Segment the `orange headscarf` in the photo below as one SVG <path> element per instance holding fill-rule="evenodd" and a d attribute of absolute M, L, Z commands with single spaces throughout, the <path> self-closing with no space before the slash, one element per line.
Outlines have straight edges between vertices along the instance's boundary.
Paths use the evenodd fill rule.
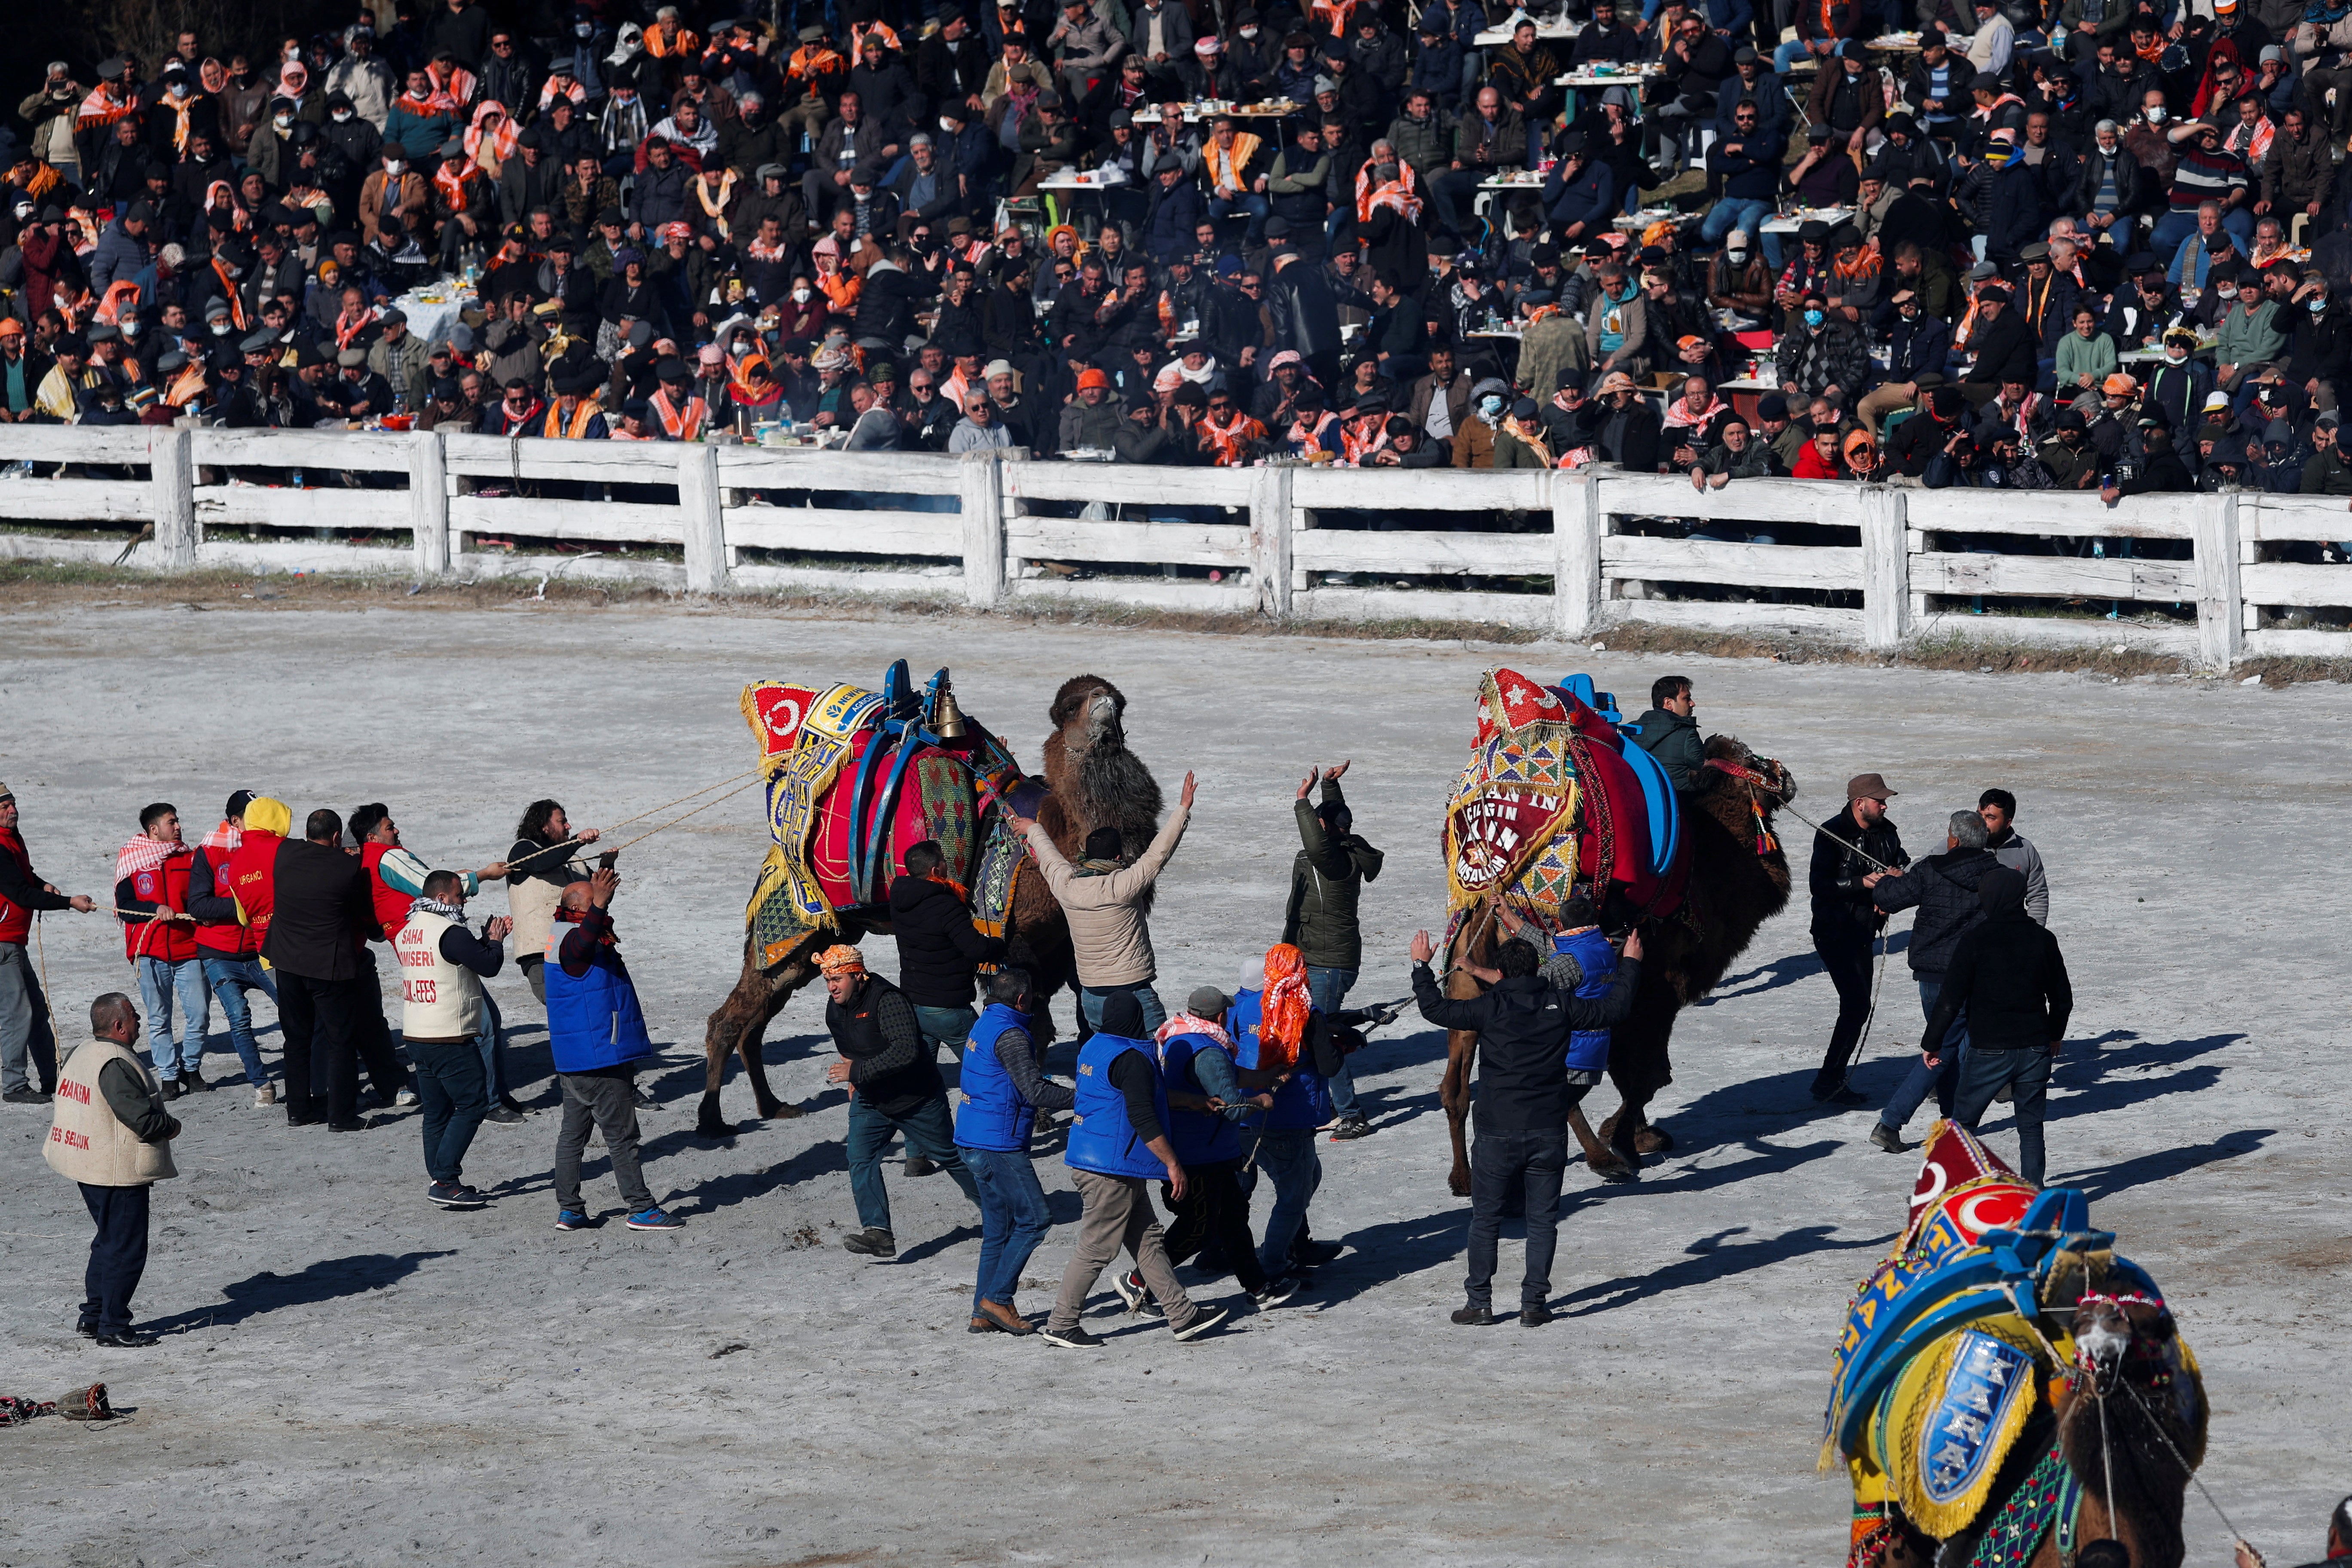
<path fill-rule="evenodd" d="M 1266 983 L 1262 997 L 1258 1065 L 1288 1068 L 1297 1066 L 1311 1008 L 1303 954 L 1297 945 L 1280 942 L 1268 951 L 1265 963 Z"/>

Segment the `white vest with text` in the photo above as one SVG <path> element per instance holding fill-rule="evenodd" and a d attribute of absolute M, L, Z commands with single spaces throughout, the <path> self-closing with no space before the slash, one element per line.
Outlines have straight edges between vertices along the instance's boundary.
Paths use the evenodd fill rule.
<path fill-rule="evenodd" d="M 394 945 L 404 983 L 403 1036 L 416 1039 L 457 1039 L 477 1035 L 481 1025 L 483 992 L 480 979 L 472 970 L 446 959 L 439 946 L 442 934 L 457 923 L 420 908 L 413 910 L 397 934 Z"/>
<path fill-rule="evenodd" d="M 90 1185 L 116 1187 L 142 1185 L 177 1176 L 168 1142 L 144 1143 L 117 1119 L 97 1083 L 105 1063 L 118 1059 L 131 1066 L 149 1094 L 161 1098 L 160 1086 L 148 1067 L 136 1054 L 116 1041 L 94 1040 L 77 1047 L 61 1069 L 53 1104 L 53 1125 L 44 1151 L 48 1165 L 69 1179 Z"/>

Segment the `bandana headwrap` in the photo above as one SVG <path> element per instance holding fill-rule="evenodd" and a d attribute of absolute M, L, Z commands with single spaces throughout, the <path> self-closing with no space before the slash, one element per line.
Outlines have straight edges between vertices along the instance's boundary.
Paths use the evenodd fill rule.
<path fill-rule="evenodd" d="M 1266 982 L 1261 1004 L 1260 1065 L 1297 1066 L 1311 1009 L 1302 951 L 1292 943 L 1280 943 L 1268 950 L 1265 963 Z"/>
<path fill-rule="evenodd" d="M 201 841 L 201 847 L 224 858 L 241 845 L 242 829 L 225 819 Z"/>
<path fill-rule="evenodd" d="M 861 952 L 856 947 L 845 944 L 835 944 L 818 952 L 814 961 L 822 974 L 827 978 L 842 974 L 863 974 L 866 973 Z"/>
<path fill-rule="evenodd" d="M 1189 1012 L 1183 1012 L 1171 1016 L 1154 1034 L 1154 1042 L 1161 1044 L 1173 1037 L 1184 1035 L 1198 1035 L 1211 1039 L 1229 1051 L 1234 1047 L 1231 1037 L 1218 1020 L 1205 1018 Z"/>

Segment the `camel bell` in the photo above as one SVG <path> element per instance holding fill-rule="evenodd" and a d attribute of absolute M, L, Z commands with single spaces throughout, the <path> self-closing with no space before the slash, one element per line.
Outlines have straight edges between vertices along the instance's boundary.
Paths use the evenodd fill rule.
<path fill-rule="evenodd" d="M 954 740 L 963 738 L 967 731 L 963 718 L 951 689 L 948 688 L 941 691 L 935 709 L 933 730 L 941 740 Z"/>

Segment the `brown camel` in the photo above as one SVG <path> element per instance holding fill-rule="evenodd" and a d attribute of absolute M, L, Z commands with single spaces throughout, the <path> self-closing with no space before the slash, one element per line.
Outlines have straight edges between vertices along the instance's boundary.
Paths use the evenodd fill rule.
<path fill-rule="evenodd" d="M 1640 1155 L 1672 1148 L 1669 1134 L 1645 1121 L 1645 1108 L 1672 1079 L 1668 1045 L 1677 1014 L 1716 986 L 1763 923 L 1786 907 L 1791 884 L 1787 858 L 1770 827 L 1777 805 L 1795 799 L 1797 784 L 1780 763 L 1759 757 L 1735 738 L 1719 734 L 1707 742 L 1708 767 L 1698 788 L 1682 799 L 1689 874 L 1682 911 L 1642 923 L 1646 956 L 1631 1016 L 1612 1032 L 1609 1073 L 1624 1103 L 1594 1134 L 1580 1108 L 1570 1118 L 1589 1167 L 1609 1180 L 1633 1180 Z M 1440 1097 L 1449 1121 L 1454 1159 L 1448 1184 L 1457 1197 L 1470 1194 L 1470 1173 L 1465 1134 L 1476 1034 L 1453 1030 Z M 1461 966 L 1466 963 L 1491 968 L 1496 922 L 1483 906 L 1463 921 L 1448 955 L 1448 994 L 1476 995 L 1480 983 Z M 1758 852 L 1759 829 L 1769 836 L 1769 848 Z"/>
<path fill-rule="evenodd" d="M 2185 1372 L 2174 1321 L 2162 1304 L 2094 1296 L 2077 1304 L 2072 1320 L 2075 1343 L 2088 1363 L 2064 1382 L 2055 1402 L 2055 1434 L 2065 1463 L 2083 1490 L 2072 1536 L 2074 1552 L 2091 1541 L 2112 1538 L 2126 1548 L 2133 1568 L 2180 1568 L 2185 1556 L 2182 1523 L 2190 1456 L 2200 1454 L 2207 1411 L 2202 1388 Z M 1864 1559 L 1874 1568 L 1932 1568 L 1939 1544 L 1889 1504 L 1882 1539 Z M 1988 1526 L 2050 1446 L 2051 1429 L 2027 1427 L 1978 1521 Z M 2044 1533 L 2027 1568 L 2063 1568 L 2057 1531 Z M 1969 1562 L 1983 1531 L 1977 1527 L 1942 1545 L 1944 1562 Z"/>
<path fill-rule="evenodd" d="M 1148 767 L 1128 749 L 1123 726 L 1126 698 L 1112 683 L 1094 675 L 1081 675 L 1064 683 L 1051 705 L 1043 760 L 1045 795 L 1034 812 L 1059 850 L 1075 859 L 1090 832 L 1106 826 L 1118 827 L 1129 854 L 1139 853 L 1156 832 L 1163 798 Z M 732 1131 L 719 1115 L 719 1094 L 729 1057 L 740 1056 L 753 1088 L 757 1114 L 762 1120 L 801 1115 L 772 1092 L 763 1068 L 763 1030 L 796 991 L 817 977 L 813 956 L 835 942 L 854 943 L 890 930 L 887 907 L 839 910 L 837 930 L 807 933 L 772 965 L 760 963 L 747 932 L 740 978 L 706 1026 L 706 1088 L 698 1108 L 698 1134 L 718 1138 Z M 1063 984 L 1076 984 L 1072 954 L 1064 916 L 1043 878 L 1025 863 L 1016 880 L 1005 933 L 1010 962 L 1029 969 L 1039 986 L 1035 993 L 1041 1045 L 1055 1036 L 1048 1003 Z"/>

